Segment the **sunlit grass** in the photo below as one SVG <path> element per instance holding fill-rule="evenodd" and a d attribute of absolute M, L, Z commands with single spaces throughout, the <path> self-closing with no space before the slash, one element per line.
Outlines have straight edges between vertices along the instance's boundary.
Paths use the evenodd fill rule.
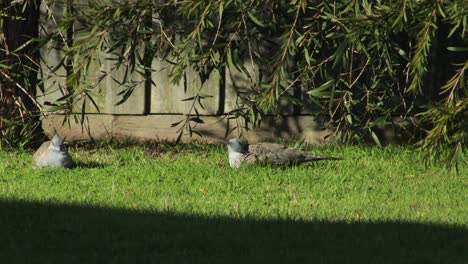
<path fill-rule="evenodd" d="M 32 170 L 30 163 L 32 153 L 22 152 L 0 152 L 0 199 L 129 209 L 211 217 L 300 220 L 304 221 L 315 220 L 357 222 L 368 221 L 404 221 L 426 223 L 453 224 L 468 227 L 467 167 L 462 168 L 458 174 L 436 165 L 425 167 L 420 153 L 410 147 L 390 146 L 384 148 L 355 146 L 306 147 L 311 151 L 319 154 L 343 157 L 343 161 L 324 161 L 292 168 L 248 167 L 235 170 L 228 167 L 225 146 L 195 144 L 176 146 L 165 143 L 134 145 L 123 142 L 101 142 L 96 145 L 72 145 L 69 150 L 80 167 L 73 169 L 52 169 Z"/>

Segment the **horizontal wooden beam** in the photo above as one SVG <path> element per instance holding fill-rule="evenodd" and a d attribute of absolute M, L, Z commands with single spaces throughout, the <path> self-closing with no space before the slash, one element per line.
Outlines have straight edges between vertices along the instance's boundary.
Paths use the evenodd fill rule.
<path fill-rule="evenodd" d="M 172 127 L 172 124 L 185 119 L 185 115 L 116 115 L 91 114 L 87 116 L 87 122 L 82 126 L 71 122 L 70 126 L 62 126 L 63 119 L 63 115 L 50 115 L 42 121 L 44 129 L 49 136 L 52 132 L 54 128 L 69 141 L 96 139 L 125 138 L 131 138 L 139 140 L 175 140 L 178 135 L 177 131 L 180 126 Z M 238 125 L 236 120 L 229 120 L 223 116 L 206 116 L 202 117 L 204 123 L 198 125 L 193 128 L 203 136 L 201 138 L 194 133 L 192 138 L 186 132 L 181 141 L 188 142 L 196 140 L 206 142 L 222 142 L 225 138 L 239 137 L 243 138 L 251 142 L 266 141 L 277 141 L 281 139 L 286 141 L 295 140 L 299 140 L 313 144 L 325 144 L 331 137 L 325 138 L 332 132 L 325 130 L 320 130 L 318 125 L 312 116 L 306 115 L 301 116 L 267 116 L 262 118 L 262 122 L 258 127 L 251 129 L 246 129 L 240 119 Z M 227 137 L 225 135 L 228 128 L 230 129 L 235 128 Z"/>

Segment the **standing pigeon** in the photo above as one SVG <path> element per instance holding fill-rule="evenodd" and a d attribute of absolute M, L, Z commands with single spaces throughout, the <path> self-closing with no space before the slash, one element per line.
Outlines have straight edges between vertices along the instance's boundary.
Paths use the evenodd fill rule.
<path fill-rule="evenodd" d="M 68 152 L 65 145 L 63 144 L 63 140 L 55 130 L 52 140 L 44 142 L 40 147 L 34 154 L 32 160 L 33 168 L 52 167 L 64 167 L 68 168 L 74 165 L 72 158 Z"/>
<path fill-rule="evenodd" d="M 228 145 L 229 163 L 232 168 L 237 168 L 241 166 L 241 164 L 269 164 L 275 166 L 290 166 L 312 161 L 325 160 L 341 160 L 341 158 L 333 157 L 326 157 L 318 156 L 298 150 L 293 149 L 279 144 L 271 143 L 266 143 L 250 144 L 242 142 L 238 138 L 234 138 L 224 142 Z"/>

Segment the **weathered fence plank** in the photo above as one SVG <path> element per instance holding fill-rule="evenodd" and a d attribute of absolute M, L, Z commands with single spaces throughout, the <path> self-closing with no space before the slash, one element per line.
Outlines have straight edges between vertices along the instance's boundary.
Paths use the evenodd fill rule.
<path fill-rule="evenodd" d="M 151 113 L 155 114 L 160 113 L 169 114 L 196 114 L 192 106 L 194 100 L 184 100 L 198 95 L 206 98 L 200 100 L 203 107 L 198 103 L 194 104 L 201 115 L 214 115 L 218 113 L 219 95 L 220 75 L 218 71 L 213 71 L 207 81 L 201 87 L 201 81 L 197 73 L 192 69 L 187 69 L 185 73 L 185 78 L 176 84 L 172 83 L 170 79 L 171 64 L 158 58 L 154 58 L 152 66 L 154 71 L 151 76 L 153 83 L 151 91 Z"/>
<path fill-rule="evenodd" d="M 64 67 L 60 65 L 62 61 L 63 55 L 62 51 L 63 47 L 56 43 L 56 46 L 51 46 L 40 49 L 41 65 L 39 76 L 43 81 L 44 92 L 38 89 L 37 94 L 37 101 L 42 104 L 45 111 L 53 110 L 51 106 L 47 106 L 45 102 L 53 102 L 61 97 L 65 95 L 66 71 Z M 40 8 L 39 33 L 41 37 L 44 37 L 57 29 L 57 23 L 59 23 L 62 17 L 62 9 L 60 5 L 58 5 L 53 9 L 51 9 L 42 2 Z"/>
<path fill-rule="evenodd" d="M 118 94 L 125 91 L 125 86 L 121 86 L 114 80 L 122 81 L 126 69 L 122 67 L 113 71 L 110 71 L 114 65 L 114 61 L 105 59 L 102 66 L 104 72 L 110 72 L 110 74 L 105 77 L 101 85 L 102 88 L 105 92 L 105 112 L 113 114 L 145 114 L 145 78 L 141 74 L 135 73 L 131 74 L 128 79 L 129 85 L 131 85 L 133 90 L 132 94 L 125 102 L 118 104 L 123 99 L 123 94 Z M 106 58 L 110 58 L 111 56 L 107 54 Z"/>

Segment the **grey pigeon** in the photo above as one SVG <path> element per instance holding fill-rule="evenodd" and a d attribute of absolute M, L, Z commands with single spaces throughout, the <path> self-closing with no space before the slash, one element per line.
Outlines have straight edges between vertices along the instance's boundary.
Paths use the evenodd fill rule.
<path fill-rule="evenodd" d="M 341 160 L 341 158 L 333 157 L 326 157 L 314 155 L 306 152 L 290 148 L 279 144 L 271 143 L 264 143 L 250 144 L 243 142 L 241 142 L 237 137 L 225 142 L 228 147 L 229 161 L 230 167 L 237 168 L 244 164 L 267 164 L 275 166 L 287 166 L 298 165 L 307 162 L 323 160 Z"/>
<path fill-rule="evenodd" d="M 56 168 L 61 167 L 69 168 L 74 165 L 72 158 L 68 152 L 65 145 L 63 144 L 63 140 L 55 130 L 52 140 L 44 142 L 40 147 L 34 154 L 32 160 L 33 168 L 52 167 Z"/>

